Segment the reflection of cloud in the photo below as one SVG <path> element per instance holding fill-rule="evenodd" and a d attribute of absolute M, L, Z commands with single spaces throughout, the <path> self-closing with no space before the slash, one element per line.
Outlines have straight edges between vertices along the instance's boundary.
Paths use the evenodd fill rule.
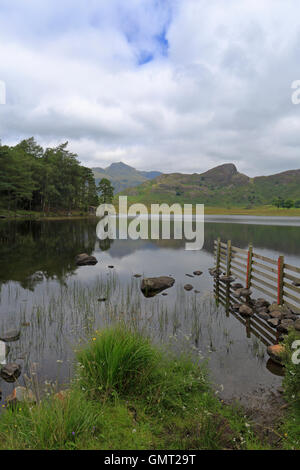
<path fill-rule="evenodd" d="M 5 66 L 1 79 L 7 83 L 7 105 L 0 108 L 0 128 L 2 139 L 8 143 L 35 134 L 43 145 L 55 144 L 67 138 L 83 163 L 96 166 L 107 165 L 119 155 L 127 162 L 141 169 L 155 169 L 165 171 L 201 171 L 220 163 L 232 161 L 243 171 L 253 175 L 270 173 L 299 165 L 298 149 L 300 141 L 298 129 L 299 108 L 291 103 L 291 83 L 298 78 L 299 4 L 294 1 L 276 2 L 269 0 L 262 2 L 228 0 L 225 7 L 222 2 L 198 0 L 146 0 L 142 3 L 137 0 L 103 2 L 76 0 L 59 2 L 19 0 L 15 3 L 5 0 L 0 3 L 0 60 Z"/>

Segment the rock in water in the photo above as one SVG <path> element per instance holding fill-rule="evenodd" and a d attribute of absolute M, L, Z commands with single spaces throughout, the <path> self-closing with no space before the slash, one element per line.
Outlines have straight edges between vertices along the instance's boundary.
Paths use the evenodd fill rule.
<path fill-rule="evenodd" d="M 190 284 L 186 284 L 184 287 L 184 288 L 186 291 L 190 291 L 193 290 L 193 286 Z"/>
<path fill-rule="evenodd" d="M 253 311 L 250 307 L 245 304 L 242 304 L 239 308 L 239 313 L 244 317 L 250 317 L 254 315 Z"/>
<path fill-rule="evenodd" d="M 19 340 L 20 336 L 20 331 L 18 330 L 13 330 L 5 332 L 1 335 L 0 336 L 0 340 L 4 342 L 13 342 Z"/>
<path fill-rule="evenodd" d="M 145 297 L 152 297 L 161 292 L 173 286 L 175 282 L 175 279 L 171 277 L 165 276 L 159 276 L 161 277 L 148 278 L 144 278 L 142 281 L 141 286 L 141 290 Z"/>
<path fill-rule="evenodd" d="M 6 397 L 6 400 L 7 406 L 14 406 L 18 404 L 19 403 L 25 403 L 23 402 L 31 403 L 35 403 L 36 399 L 32 390 L 20 386 L 15 388 L 12 394 Z"/>
<path fill-rule="evenodd" d="M 282 354 L 284 353 L 285 349 L 284 345 L 280 344 L 276 344 L 276 345 L 269 346 L 267 349 L 267 352 L 271 359 L 276 363 L 282 365 Z"/>
<path fill-rule="evenodd" d="M 10 382 L 15 382 L 21 374 L 21 366 L 15 363 L 10 363 L 12 364 L 7 364 L 2 367 L 0 374 L 3 379 L 7 382 L 12 383 Z"/>
<path fill-rule="evenodd" d="M 89 254 L 83 253 L 85 254 L 79 254 L 76 258 L 76 263 L 78 266 L 95 265 L 98 263 L 97 259 L 93 256 L 87 255 Z"/>
<path fill-rule="evenodd" d="M 199 271 L 194 271 L 193 273 L 195 276 L 199 276 L 203 274 L 203 272 L 198 270 Z"/>

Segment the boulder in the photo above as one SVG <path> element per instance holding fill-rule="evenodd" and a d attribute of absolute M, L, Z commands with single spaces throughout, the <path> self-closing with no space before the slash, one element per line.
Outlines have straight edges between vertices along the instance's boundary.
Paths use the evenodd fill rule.
<path fill-rule="evenodd" d="M 215 266 L 214 268 L 209 268 L 209 270 L 208 270 L 210 275 L 216 277 L 222 274 L 222 270 L 219 268 L 218 270 Z"/>
<path fill-rule="evenodd" d="M 260 311 L 257 313 L 258 317 L 266 321 L 270 319 L 270 317 L 268 313 L 263 310 L 261 311 Z"/>
<path fill-rule="evenodd" d="M 245 304 L 242 304 L 239 308 L 239 313 L 244 317 L 250 317 L 254 315 L 253 311 L 250 307 Z"/>
<path fill-rule="evenodd" d="M 0 340 L 4 342 L 13 342 L 19 340 L 20 336 L 20 330 L 10 330 L 0 335 Z"/>
<path fill-rule="evenodd" d="M 279 305 L 276 303 L 274 303 L 269 306 L 269 310 L 270 312 L 275 311 L 280 311 L 283 315 L 291 313 L 291 310 L 285 305 Z"/>
<path fill-rule="evenodd" d="M 21 374 L 21 366 L 15 363 L 10 363 L 12 364 L 7 364 L 2 366 L 1 370 L 0 375 L 6 382 L 15 382 Z"/>
<path fill-rule="evenodd" d="M 87 255 L 89 254 L 83 253 L 85 254 L 79 254 L 76 258 L 76 263 L 78 266 L 95 265 L 98 263 L 97 259 L 93 256 Z"/>
<path fill-rule="evenodd" d="M 282 354 L 284 353 L 285 349 L 284 345 L 280 344 L 276 344 L 276 345 L 269 346 L 267 349 L 267 352 L 271 359 L 276 363 L 282 365 Z"/>
<path fill-rule="evenodd" d="M 165 276 L 159 276 L 161 277 L 148 278 L 144 278 L 142 281 L 141 286 L 141 290 L 145 297 L 152 297 L 161 292 L 173 286 L 175 282 L 175 279 L 171 277 Z"/>
<path fill-rule="evenodd" d="M 34 403 L 36 402 L 36 398 L 33 393 L 32 390 L 28 389 L 29 388 L 19 386 L 14 389 L 11 395 L 6 396 L 6 402 L 7 406 L 14 406 L 18 404 L 19 403 L 23 403 L 25 402 L 30 403 Z"/>

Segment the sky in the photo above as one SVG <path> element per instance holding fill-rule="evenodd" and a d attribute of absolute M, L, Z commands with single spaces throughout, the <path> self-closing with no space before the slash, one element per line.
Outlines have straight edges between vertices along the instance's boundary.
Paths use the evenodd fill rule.
<path fill-rule="evenodd" d="M 251 176 L 271 174 L 290 169 L 300 168 L 300 106 L 292 103 L 292 83 L 300 78 L 300 4 L 297 0 L 50 0 L 0 0 L 0 81 L 6 85 L 6 104 L 0 104 L 0 137 L 3 144 L 13 145 L 22 139 L 34 136 L 39 143 L 46 147 L 69 141 L 71 150 L 77 153 L 82 164 L 92 167 L 105 167 L 114 162 L 122 161 L 141 170 L 158 170 L 164 172 L 202 172 L 220 164 L 231 162 L 236 164 L 238 170 Z"/>

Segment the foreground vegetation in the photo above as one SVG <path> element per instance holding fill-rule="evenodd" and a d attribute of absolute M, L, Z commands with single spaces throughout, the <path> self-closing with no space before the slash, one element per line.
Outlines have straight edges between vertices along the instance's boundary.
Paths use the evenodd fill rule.
<path fill-rule="evenodd" d="M 58 395 L 50 394 L 37 404 L 23 404 L 13 408 L 8 408 L 2 415 L 0 421 L 0 449 L 188 449 L 256 449 L 269 448 L 268 443 L 260 442 L 251 429 L 251 426 L 237 407 L 227 406 L 217 399 L 211 388 L 203 365 L 199 366 L 188 357 L 184 356 L 177 358 L 151 344 L 149 340 L 137 332 L 119 324 L 96 333 L 88 344 L 77 351 L 77 369 L 75 377 L 68 391 Z M 288 440 L 284 441 L 284 445 L 290 448 L 295 448 L 295 438 L 292 443 Z M 294 429 L 299 431 L 299 422 L 294 421 Z"/>

